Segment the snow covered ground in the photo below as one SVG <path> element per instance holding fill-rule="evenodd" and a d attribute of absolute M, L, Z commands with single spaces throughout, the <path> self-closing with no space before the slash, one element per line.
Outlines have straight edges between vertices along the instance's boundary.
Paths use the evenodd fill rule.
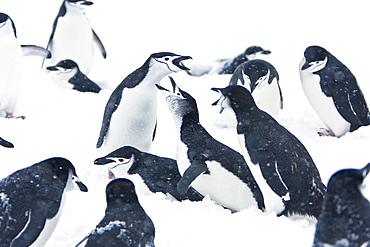
<path fill-rule="evenodd" d="M 108 56 L 104 62 L 98 55 L 92 75 L 88 76 L 106 88 L 99 94 L 85 93 L 59 88 L 51 83 L 49 74 L 40 71 L 41 59 L 33 57 L 24 58 L 22 93 L 17 112 L 26 116 L 25 120 L 0 118 L 0 136 L 14 144 L 14 149 L 0 148 L 0 177 L 4 177 L 17 170 L 54 156 L 65 157 L 75 165 L 79 176 L 89 189 L 88 193 L 73 191 L 68 194 L 64 211 L 59 223 L 47 246 L 73 246 L 92 230 L 104 215 L 105 205 L 105 187 L 108 181 L 106 168 L 93 165 L 94 159 L 105 155 L 104 150 L 95 148 L 99 132 L 104 107 L 112 89 L 129 73 L 143 64 L 151 53 L 165 51 L 192 56 L 194 62 L 235 56 L 251 45 L 259 45 L 272 51 L 270 55 L 262 57 L 277 67 L 284 99 L 284 108 L 279 117 L 279 122 L 299 138 L 311 154 L 325 183 L 333 172 L 346 167 L 362 167 L 370 161 L 367 152 L 370 145 L 370 127 L 363 127 L 340 138 L 319 137 L 316 133 L 322 124 L 309 105 L 301 88 L 298 67 L 305 48 L 310 45 L 321 45 L 331 52 L 354 73 L 367 100 L 370 105 L 370 86 L 368 82 L 368 63 L 370 38 L 367 31 L 369 20 L 367 1 L 292 1 L 196 1 L 176 2 L 167 0 L 126 2 L 95 0 L 95 4 L 86 11 L 87 16 L 106 47 Z M 264 213 L 252 208 L 233 214 L 217 205 L 207 198 L 201 202 L 172 202 L 160 194 L 147 196 L 139 195 L 140 202 L 154 222 L 156 229 L 156 247 L 248 246 L 311 246 L 315 225 L 304 219 L 295 220 Z M 15 22 L 20 43 L 46 46 L 51 31 L 51 27 L 61 1 L 33 0 L 0 1 L 0 11 L 9 14 Z M 191 77 L 183 73 L 172 75 L 178 85 L 196 98 L 200 109 L 201 122 L 216 139 L 240 151 L 234 131 L 226 129 L 223 118 L 218 115 L 218 108 L 210 105 L 219 96 L 209 88 L 226 86 L 230 77 L 217 75 L 198 77 Z M 174 122 L 162 98 L 159 94 L 158 132 L 151 153 L 174 158 L 176 140 Z"/>

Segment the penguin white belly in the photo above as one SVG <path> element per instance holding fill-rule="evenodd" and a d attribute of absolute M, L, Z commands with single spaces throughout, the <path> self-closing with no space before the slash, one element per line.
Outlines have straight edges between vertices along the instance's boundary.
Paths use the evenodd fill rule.
<path fill-rule="evenodd" d="M 210 174 L 203 174 L 196 178 L 191 185 L 192 186 L 203 195 L 209 195 L 212 200 L 221 205 L 235 211 L 238 211 L 249 208 L 251 206 L 258 206 L 249 187 L 242 181 L 236 176 L 224 168 L 217 162 L 214 161 L 210 162 L 207 161 L 207 164 Z"/>
<path fill-rule="evenodd" d="M 326 127 L 333 131 L 338 138 L 346 133 L 350 130 L 350 123 L 345 120 L 339 113 L 335 106 L 333 99 L 331 97 L 327 97 L 322 91 L 320 85 L 320 77 L 317 75 L 310 73 L 311 72 L 300 71 L 301 80 L 303 89 L 310 104 Z"/>
<path fill-rule="evenodd" d="M 76 13 L 72 11 L 68 11 L 65 16 L 58 19 L 58 22 L 50 48 L 52 55 L 51 64 L 56 64 L 60 61 L 66 59 L 72 59 L 78 64 L 80 69 L 83 73 L 87 75 L 91 71 L 94 58 L 93 35 L 91 27 L 85 15 L 80 13 Z"/>
<path fill-rule="evenodd" d="M 239 142 L 242 150 L 242 152 L 246 162 L 252 165 L 249 165 L 249 168 L 254 178 L 259 186 L 262 193 L 264 197 L 266 212 L 271 213 L 273 212 L 278 214 L 282 212 L 283 211 L 285 207 L 281 197 L 276 194 L 270 187 L 267 183 L 265 179 L 263 178 L 259 165 L 255 165 L 250 161 L 250 157 L 247 150 L 245 146 L 244 135 L 238 135 Z"/>
<path fill-rule="evenodd" d="M 0 52 L 1 56 L 0 61 L 0 110 L 12 113 L 14 112 L 18 101 L 20 90 L 21 77 L 22 67 L 22 55 L 21 48 L 16 38 L 11 35 L 0 37 Z"/>
<path fill-rule="evenodd" d="M 120 147 L 128 145 L 135 147 L 142 151 L 146 152 L 150 150 L 152 144 L 153 134 L 156 122 L 157 100 L 157 91 L 150 85 L 143 86 L 143 83 L 133 88 L 126 88 L 123 90 L 121 102 L 116 110 L 112 115 L 109 128 L 104 142 L 106 151 L 110 152 Z"/>
<path fill-rule="evenodd" d="M 263 110 L 276 119 L 277 119 L 280 111 L 280 104 L 281 106 L 280 98 L 280 94 L 277 82 L 277 81 L 276 77 L 271 83 L 272 84 L 264 83 L 257 88 L 252 92 L 252 95 L 259 109 Z"/>

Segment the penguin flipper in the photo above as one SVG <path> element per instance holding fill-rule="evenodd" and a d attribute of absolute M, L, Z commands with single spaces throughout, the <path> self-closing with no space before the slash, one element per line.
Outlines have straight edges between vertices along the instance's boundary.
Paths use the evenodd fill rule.
<path fill-rule="evenodd" d="M 108 101 L 104 111 L 103 120 L 99 137 L 96 147 L 99 148 L 101 147 L 104 141 L 104 138 L 108 131 L 112 115 L 117 108 L 121 100 L 122 94 L 122 92 L 124 85 L 121 83 L 113 92 L 110 97 Z M 120 91 L 121 93 L 118 92 Z"/>
<path fill-rule="evenodd" d="M 11 143 L 7 141 L 0 137 L 0 145 L 4 147 L 10 148 L 14 148 L 14 145 Z"/>
<path fill-rule="evenodd" d="M 21 45 L 22 51 L 22 56 L 37 56 L 49 59 L 52 56 L 50 51 L 42 47 L 34 45 Z"/>
<path fill-rule="evenodd" d="M 107 54 L 104 46 L 103 45 L 103 44 L 98 36 L 94 30 L 92 28 L 93 36 L 93 40 L 98 47 L 100 51 L 101 52 L 104 59 L 106 58 Z"/>
<path fill-rule="evenodd" d="M 270 161 L 265 160 L 259 162 L 259 165 L 262 175 L 272 190 L 279 196 L 283 198 L 283 197 L 288 195 L 289 191 L 289 190 L 283 180 L 278 169 L 278 165 L 276 160 L 275 159 Z"/>
<path fill-rule="evenodd" d="M 229 86 L 232 85 L 238 85 L 238 81 L 240 80 L 242 86 L 243 84 L 244 86 L 245 82 L 243 75 L 243 66 L 241 65 L 237 67 L 234 72 L 230 80 L 229 85 Z"/>
<path fill-rule="evenodd" d="M 41 232 L 45 225 L 47 217 L 48 209 L 52 202 L 48 202 L 44 200 L 39 199 L 32 202 L 30 209 L 28 222 L 26 226 L 18 236 L 11 242 L 10 247 L 19 247 L 30 246 L 39 236 Z"/>
<path fill-rule="evenodd" d="M 204 160 L 193 160 L 190 165 L 184 173 L 177 186 L 177 191 L 178 191 L 180 195 L 186 195 L 191 183 L 201 174 L 206 171 L 207 171 L 207 166 Z"/>

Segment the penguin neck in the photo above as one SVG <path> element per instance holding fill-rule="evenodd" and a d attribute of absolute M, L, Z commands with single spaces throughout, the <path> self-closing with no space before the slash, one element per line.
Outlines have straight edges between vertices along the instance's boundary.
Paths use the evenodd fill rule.
<path fill-rule="evenodd" d="M 198 112 L 191 112 L 183 116 L 182 123 L 180 129 L 180 140 L 188 146 L 193 143 L 200 142 L 204 141 L 204 138 L 209 137 L 211 136 L 209 134 L 199 122 L 199 117 Z"/>

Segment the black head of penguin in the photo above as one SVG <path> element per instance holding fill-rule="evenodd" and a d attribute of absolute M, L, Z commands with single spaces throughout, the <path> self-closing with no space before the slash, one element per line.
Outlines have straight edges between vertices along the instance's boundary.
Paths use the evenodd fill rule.
<path fill-rule="evenodd" d="M 16 32 L 16 30 L 15 25 L 13 21 L 7 14 L 3 13 L 0 12 L 0 29 L 4 26 L 5 26 L 7 21 L 10 20 L 14 33 L 14 36 L 17 37 Z"/>
<path fill-rule="evenodd" d="M 232 85 L 225 88 L 212 88 L 211 90 L 221 93 L 221 95 L 220 99 L 213 103 L 212 105 L 220 105 L 222 109 L 223 108 L 231 108 L 234 112 L 238 112 L 240 108 L 241 109 L 246 109 L 253 110 L 257 108 L 258 108 L 250 92 L 245 88 L 241 86 L 237 85 Z"/>
<path fill-rule="evenodd" d="M 258 46 L 252 46 L 248 47 L 245 51 L 244 54 L 249 56 L 260 52 L 262 54 L 263 54 L 267 55 L 271 53 L 272 52 L 268 50 L 264 50 L 262 47 Z"/>
<path fill-rule="evenodd" d="M 148 60 L 152 60 L 153 59 L 159 63 L 166 64 L 166 65 L 171 72 L 176 72 L 182 70 L 188 70 L 190 69 L 183 65 L 182 61 L 189 59 L 191 59 L 191 57 L 189 56 L 182 56 L 169 52 L 158 52 L 160 53 L 155 53 L 150 56 Z"/>
<path fill-rule="evenodd" d="M 108 205 L 113 204 L 125 204 L 138 203 L 138 198 L 136 193 L 134 184 L 128 179 L 120 178 L 119 178 L 112 181 L 107 185 L 106 192 L 106 197 L 107 203 Z"/>
<path fill-rule="evenodd" d="M 68 60 L 63 60 L 58 62 L 55 66 L 48 66 L 46 69 L 50 71 L 60 71 L 64 73 L 71 71 L 75 69 L 75 73 L 72 75 L 70 76 L 73 76 L 77 74 L 79 70 L 79 67 L 76 62 L 72 61 L 74 60 L 66 59 Z"/>
<path fill-rule="evenodd" d="M 311 67 L 313 68 L 317 67 L 325 62 L 326 59 L 330 56 L 332 56 L 327 50 L 319 46 L 311 46 L 307 48 L 304 53 L 305 63 L 302 65 L 301 70 L 303 70 L 307 69 Z M 319 66 L 322 67 L 323 69 L 323 66 Z"/>

